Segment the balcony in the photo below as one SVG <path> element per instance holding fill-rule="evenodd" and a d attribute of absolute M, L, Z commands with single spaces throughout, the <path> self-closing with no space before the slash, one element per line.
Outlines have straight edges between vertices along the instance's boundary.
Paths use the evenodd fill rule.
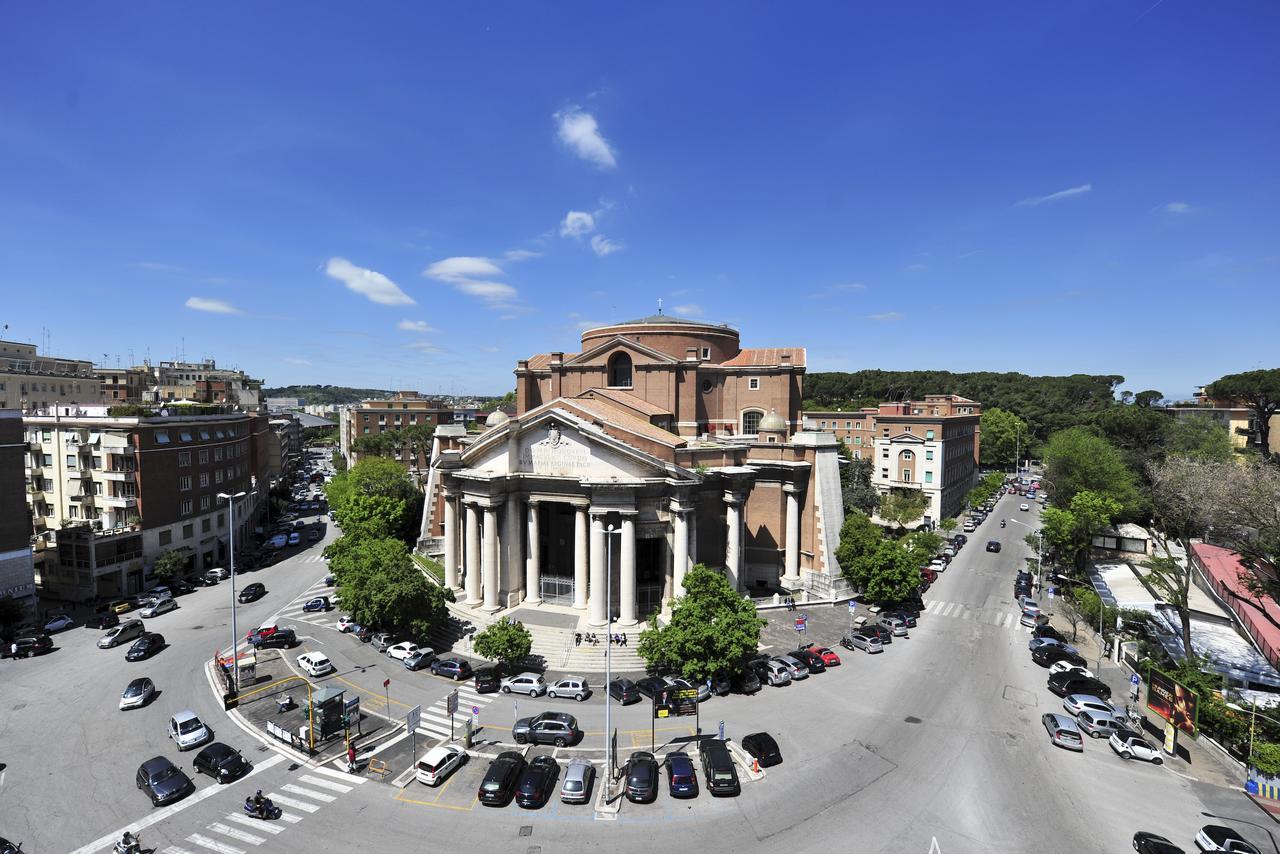
<path fill-rule="evenodd" d="M 137 495 L 124 496 L 112 495 L 101 495 L 94 497 L 97 505 L 104 507 L 115 508 L 137 508 Z"/>
<path fill-rule="evenodd" d="M 41 442 L 34 440 L 30 440 L 27 444 L 27 449 L 32 452 L 41 452 L 42 448 Z"/>
<path fill-rule="evenodd" d="M 67 496 L 67 497 L 70 502 L 77 503 L 84 505 L 92 505 L 95 503 L 95 499 L 103 497 L 90 494 L 75 494 Z"/>
<path fill-rule="evenodd" d="M 123 470 L 111 469 L 102 469 L 97 471 L 104 480 L 119 482 L 134 482 L 137 473 L 136 469 Z"/>
<path fill-rule="evenodd" d="M 70 469 L 66 471 L 67 478 L 71 480 L 79 480 L 91 478 L 93 473 L 93 469 L 83 468 L 79 468 L 75 469 Z"/>

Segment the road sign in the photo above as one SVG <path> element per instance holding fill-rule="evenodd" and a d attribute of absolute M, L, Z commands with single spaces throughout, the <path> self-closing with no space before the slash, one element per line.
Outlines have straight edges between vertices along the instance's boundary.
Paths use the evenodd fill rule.
<path fill-rule="evenodd" d="M 420 724 L 421 710 L 421 705 L 416 705 L 406 713 L 406 725 L 409 731 L 415 731 Z"/>
<path fill-rule="evenodd" d="M 389 687 L 391 680 L 388 678 L 384 680 L 383 685 L 384 689 Z"/>
<path fill-rule="evenodd" d="M 848 608 L 851 613 L 856 611 L 858 604 L 856 600 L 851 599 L 848 603 Z"/>
<path fill-rule="evenodd" d="M 1136 686 L 1140 684 L 1140 677 L 1136 673 L 1131 675 L 1130 680 L 1129 680 L 1131 684 Z"/>
<path fill-rule="evenodd" d="M 480 710 L 478 706 L 474 705 L 471 708 L 471 713 L 473 717 L 478 717 Z"/>
<path fill-rule="evenodd" d="M 457 713 L 459 697 L 459 691 L 455 688 L 447 697 L 447 713 L 452 716 Z"/>

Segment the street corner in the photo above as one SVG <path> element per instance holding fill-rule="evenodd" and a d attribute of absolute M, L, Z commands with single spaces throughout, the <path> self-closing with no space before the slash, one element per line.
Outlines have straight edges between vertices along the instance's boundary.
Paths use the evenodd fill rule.
<path fill-rule="evenodd" d="M 479 805 L 477 794 L 489 764 L 487 758 L 468 755 L 466 761 L 437 786 L 429 786 L 417 780 L 411 756 L 407 779 L 403 786 L 397 789 L 394 799 L 398 802 L 414 806 L 469 812 Z"/>

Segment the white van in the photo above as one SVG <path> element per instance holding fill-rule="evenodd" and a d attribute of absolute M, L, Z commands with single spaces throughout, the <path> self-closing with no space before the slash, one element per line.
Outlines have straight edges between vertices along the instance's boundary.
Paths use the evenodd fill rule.
<path fill-rule="evenodd" d="M 322 652 L 308 652 L 297 657 L 297 665 L 310 676 L 316 677 L 325 675 L 335 670 L 331 662 Z"/>

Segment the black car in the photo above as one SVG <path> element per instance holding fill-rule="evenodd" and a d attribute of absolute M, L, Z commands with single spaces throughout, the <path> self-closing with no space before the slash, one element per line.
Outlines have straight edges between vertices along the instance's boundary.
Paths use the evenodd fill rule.
<path fill-rule="evenodd" d="M 1029 597 L 1031 596 L 1032 589 L 1030 581 L 1025 583 L 1015 583 L 1013 590 L 1013 594 L 1014 600 L 1024 596 Z"/>
<path fill-rule="evenodd" d="M 626 781 L 625 794 L 628 800 L 637 803 L 649 803 L 657 798 L 659 769 L 657 761 L 653 754 L 645 751 L 637 751 L 632 754 L 626 765 Z"/>
<path fill-rule="evenodd" d="M 134 642 L 126 653 L 126 661 L 140 661 L 149 658 L 165 646 L 165 639 L 159 633 L 149 632 L 143 635 Z"/>
<path fill-rule="evenodd" d="M 962 533 L 955 533 L 952 537 L 953 540 L 963 544 L 967 543 L 967 536 Z"/>
<path fill-rule="evenodd" d="M 213 742 L 202 749 L 196 756 L 193 763 L 194 770 L 198 773 L 204 773 L 221 783 L 228 783 L 241 777 L 249 771 L 251 766 L 242 756 L 240 752 L 221 742 Z"/>
<path fill-rule="evenodd" d="M 897 606 L 882 611 L 880 616 L 884 616 L 901 619 L 909 629 L 917 627 L 917 620 L 919 613 L 919 609 L 912 610 Z"/>
<path fill-rule="evenodd" d="M 248 584 L 238 595 L 238 601 L 241 603 L 247 603 L 255 601 L 265 595 L 266 589 L 262 583 L 255 583 Z"/>
<path fill-rule="evenodd" d="M 658 676 L 650 676 L 636 682 L 635 686 L 641 695 L 652 699 L 658 692 L 668 687 L 665 678 Z"/>
<path fill-rule="evenodd" d="M 667 774 L 670 796 L 677 798 L 692 798 L 697 797 L 699 790 L 695 767 L 688 754 L 681 752 L 674 752 L 667 755 L 664 763 L 667 768 Z"/>
<path fill-rule="evenodd" d="M 745 666 L 744 671 L 754 676 L 758 684 L 762 685 L 768 683 L 769 677 L 769 661 L 767 657 L 757 657 L 748 661 Z"/>
<path fill-rule="evenodd" d="M 815 653 L 807 649 L 801 649 L 792 651 L 787 654 L 803 663 L 807 666 L 810 673 L 820 673 L 825 672 L 826 666 L 822 658 Z"/>
<path fill-rule="evenodd" d="M 733 684 L 731 676 L 726 671 L 720 671 L 712 675 L 710 682 L 710 688 L 713 694 L 717 696 L 727 696 L 733 689 Z"/>
<path fill-rule="evenodd" d="M 474 688 L 477 693 L 481 694 L 497 692 L 500 688 L 501 678 L 497 669 L 493 667 L 478 668 L 474 673 Z"/>
<path fill-rule="evenodd" d="M 986 552 L 1000 553 L 1001 549 L 1001 542 L 994 540 L 989 540 L 986 545 Z"/>
<path fill-rule="evenodd" d="M 782 757 L 775 739 L 769 734 L 765 732 L 751 733 L 741 739 L 741 745 L 752 757 L 758 761 L 761 767 L 769 767 L 782 763 Z"/>
<path fill-rule="evenodd" d="M 85 628 L 105 629 L 114 628 L 120 624 L 120 618 L 114 611 L 108 610 L 100 614 L 85 622 Z"/>
<path fill-rule="evenodd" d="M 180 799 L 194 790 L 194 785 L 190 779 L 168 759 L 162 756 L 157 756 L 145 762 L 139 767 L 136 777 L 137 788 L 146 792 L 155 806 L 171 803 Z"/>
<path fill-rule="evenodd" d="M 706 740 L 700 746 L 700 752 L 703 768 L 705 785 L 712 796 L 736 796 L 740 794 L 740 785 L 731 755 L 723 740 Z"/>
<path fill-rule="evenodd" d="M 878 625 L 864 625 L 858 629 L 858 632 L 865 635 L 877 637 L 883 645 L 891 644 L 893 640 L 893 634 L 890 630 Z"/>
<path fill-rule="evenodd" d="M 505 751 L 492 761 L 478 790 L 477 797 L 481 803 L 490 806 L 505 806 L 514 796 L 517 784 L 526 764 L 524 757 L 519 751 Z"/>
<path fill-rule="evenodd" d="M 1031 656 L 1033 661 L 1043 667 L 1048 667 L 1060 661 L 1066 661 L 1073 665 L 1080 667 L 1086 667 L 1086 660 L 1077 653 L 1062 646 L 1048 644 L 1039 647 L 1032 652 Z"/>
<path fill-rule="evenodd" d="M 1049 689 L 1057 696 L 1064 697 L 1073 694 L 1086 694 L 1095 696 L 1105 701 L 1110 699 L 1112 693 L 1110 687 L 1105 683 L 1095 678 L 1085 677 L 1074 671 L 1063 671 L 1049 677 L 1048 684 Z"/>
<path fill-rule="evenodd" d="M 1164 837 L 1150 832 L 1141 831 L 1134 834 L 1132 843 L 1134 850 L 1139 854 L 1185 854 L 1184 850 L 1172 843 Z"/>
<path fill-rule="evenodd" d="M 545 755 L 534 758 L 521 774 L 517 785 L 515 798 L 517 805 L 523 808 L 539 808 L 545 804 L 554 790 L 559 774 L 559 764 L 550 756 Z"/>
<path fill-rule="evenodd" d="M 20 634 L 10 642 L 4 643 L 3 648 L 4 655 L 9 655 L 15 658 L 24 658 L 48 652 L 54 648 L 53 641 L 48 634 L 40 632 Z M 13 649 L 15 643 L 17 648 L 15 653 Z"/>
<path fill-rule="evenodd" d="M 753 694 L 761 690 L 762 687 L 760 679 L 750 667 L 745 667 L 733 676 L 733 690 L 739 693 L 746 694 Z"/>
<path fill-rule="evenodd" d="M 1065 644 L 1067 642 L 1065 636 L 1051 625 L 1044 623 L 1033 628 L 1032 633 L 1033 637 L 1046 638 L 1050 638 Z"/>
<path fill-rule="evenodd" d="M 636 683 L 626 678 L 618 678 L 609 683 L 609 694 L 614 699 L 625 705 L 640 701 L 641 695 Z"/>
<path fill-rule="evenodd" d="M 272 647 L 291 648 L 297 645 L 299 641 L 294 630 L 289 628 L 278 628 L 272 633 L 267 635 L 257 632 L 250 636 L 249 643 L 256 649 Z"/>

